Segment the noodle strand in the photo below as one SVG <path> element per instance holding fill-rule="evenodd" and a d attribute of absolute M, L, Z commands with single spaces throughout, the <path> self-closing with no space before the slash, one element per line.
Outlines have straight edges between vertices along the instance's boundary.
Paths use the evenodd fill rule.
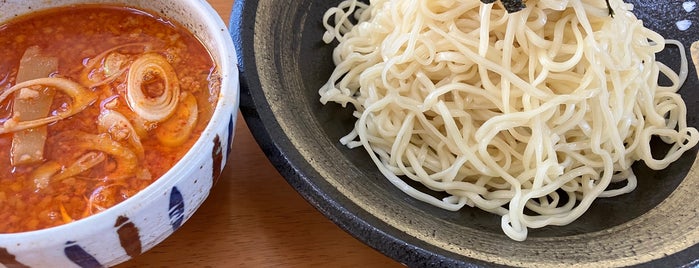
<path fill-rule="evenodd" d="M 467 205 L 500 215 L 503 233 L 515 240 L 526 240 L 529 228 L 568 224 L 582 215 L 597 198 L 616 196 L 633 191 L 638 183 L 630 165 L 641 159 L 651 169 L 663 169 L 699 142 L 699 132 L 686 123 L 686 105 L 677 92 L 687 77 L 687 61 L 684 53 L 679 74 L 654 59 L 656 54 L 668 44 L 683 46 L 646 28 L 630 11 L 632 6 L 620 0 L 609 0 L 616 16 L 611 17 L 604 0 L 528 0 L 525 9 L 510 14 L 499 4 L 485 4 L 478 0 L 403 1 L 373 0 L 368 5 L 354 0 L 346 0 L 324 14 L 325 42 L 338 41 L 332 57 L 337 66 L 328 81 L 319 91 L 321 103 L 353 104 L 357 120 L 353 130 L 339 141 L 350 148 L 363 147 L 380 171 L 391 183 L 410 196 L 441 208 L 454 211 Z M 651 139 L 670 143 L 670 149 L 659 158 L 651 153 Z M 444 192 L 448 197 L 438 198 L 409 185 L 405 180 L 414 180 L 431 190 Z M 671 86 L 659 86 L 658 79 L 661 75 L 670 79 Z"/>

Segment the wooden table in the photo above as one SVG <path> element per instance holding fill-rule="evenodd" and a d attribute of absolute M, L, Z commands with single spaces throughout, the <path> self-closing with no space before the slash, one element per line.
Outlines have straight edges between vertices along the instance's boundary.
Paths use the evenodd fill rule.
<path fill-rule="evenodd" d="M 153 249 L 119 266 L 124 267 L 319 267 L 323 266 L 338 267 L 402 267 L 401 265 L 355 239 L 335 225 L 304 200 L 283 178 L 270 163 L 256 143 L 242 118 L 239 114 L 232 153 L 222 177 L 200 209 L 175 233 Z M 208 0 L 227 24 L 234 0 Z"/>

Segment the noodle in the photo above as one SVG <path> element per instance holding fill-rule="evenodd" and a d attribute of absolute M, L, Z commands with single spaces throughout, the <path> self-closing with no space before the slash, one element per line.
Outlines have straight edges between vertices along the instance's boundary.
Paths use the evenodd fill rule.
<path fill-rule="evenodd" d="M 615 14 L 612 18 L 604 0 L 527 0 L 525 10 L 508 14 L 501 3 L 484 4 L 477 0 L 404 1 L 372 0 L 369 5 L 353 0 L 348 0 L 324 14 L 325 42 L 339 41 L 333 55 L 336 67 L 329 80 L 319 91 L 321 102 L 355 106 L 357 120 L 353 131 L 340 140 L 350 148 L 363 147 L 388 181 L 410 196 L 444 209 L 457 210 L 467 205 L 500 215 L 503 232 L 514 240 L 526 240 L 528 228 L 568 224 L 583 214 L 596 198 L 617 196 L 634 190 L 637 182 L 630 165 L 641 159 L 652 169 L 663 169 L 698 143 L 699 132 L 686 124 L 686 105 L 677 93 L 687 73 L 680 76 L 654 58 L 667 42 L 658 34 L 648 29 L 629 11 L 633 7 L 618 0 L 608 1 Z M 657 160 L 651 153 L 650 141 L 654 137 L 672 145 L 663 158 Z M 439 199 L 408 185 L 398 176 L 419 182 L 429 189 L 446 193 L 448 197 Z M 662 75 L 671 79 L 672 86 L 658 86 L 658 78 Z M 686 71 L 687 61 L 683 56 L 682 65 Z"/>

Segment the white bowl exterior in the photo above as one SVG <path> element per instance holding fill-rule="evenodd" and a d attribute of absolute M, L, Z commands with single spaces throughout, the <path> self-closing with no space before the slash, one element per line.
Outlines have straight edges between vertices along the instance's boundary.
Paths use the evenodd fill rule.
<path fill-rule="evenodd" d="M 217 64 L 222 78 L 221 90 L 216 109 L 209 124 L 191 150 L 169 171 L 151 185 L 134 196 L 115 206 L 96 215 L 68 224 L 36 231 L 12 234 L 0 234 L 0 266 L 18 267 L 96 267 L 116 265 L 146 251 L 159 243 L 171 234 L 194 213 L 208 195 L 212 186 L 227 162 L 236 122 L 239 99 L 239 90 L 237 60 L 234 47 L 226 26 L 220 17 L 205 0 L 66 0 L 58 1 L 36 0 L 8 0 L 0 2 L 0 23 L 19 15 L 53 7 L 87 3 L 98 3 L 121 4 L 151 11 L 178 22 L 195 34 L 209 51 Z"/>

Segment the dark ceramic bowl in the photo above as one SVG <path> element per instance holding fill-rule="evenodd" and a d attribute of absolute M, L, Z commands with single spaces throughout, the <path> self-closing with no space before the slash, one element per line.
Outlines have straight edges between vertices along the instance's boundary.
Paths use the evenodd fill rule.
<path fill-rule="evenodd" d="M 699 264 L 699 178 L 696 169 L 696 149 L 689 152 L 665 170 L 653 171 L 638 163 L 634 167 L 639 181 L 637 190 L 615 198 L 598 199 L 584 215 L 570 225 L 531 229 L 526 242 L 515 242 L 501 232 L 499 216 L 467 207 L 457 212 L 446 211 L 413 199 L 394 187 L 378 170 L 363 149 L 348 149 L 337 141 L 352 129 L 354 120 L 350 110 L 331 104 L 324 106 L 319 102 L 318 89 L 326 82 L 334 67 L 331 58 L 333 47 L 322 42 L 323 28 L 321 23 L 323 12 L 338 4 L 339 0 L 317 1 L 306 0 L 270 1 L 235 0 L 230 30 L 238 52 L 241 75 L 241 110 L 250 129 L 271 161 L 294 188 L 321 212 L 353 236 L 386 255 L 404 264 L 417 267 L 498 266 L 563 266 L 571 265 L 602 266 L 693 266 Z M 699 17 L 696 10 L 688 12 L 682 7 L 682 1 L 648 0 L 633 0 L 636 15 L 645 21 L 645 25 L 672 39 L 677 39 L 687 45 L 699 38 Z M 689 78 L 681 91 L 688 107 L 688 124 L 698 126 L 699 90 L 695 70 L 690 62 Z M 678 58 L 679 49 L 668 48 L 658 58 L 676 69 L 680 63 L 663 60 Z M 696 24 L 683 31 L 676 26 L 676 21 L 687 19 Z"/>

